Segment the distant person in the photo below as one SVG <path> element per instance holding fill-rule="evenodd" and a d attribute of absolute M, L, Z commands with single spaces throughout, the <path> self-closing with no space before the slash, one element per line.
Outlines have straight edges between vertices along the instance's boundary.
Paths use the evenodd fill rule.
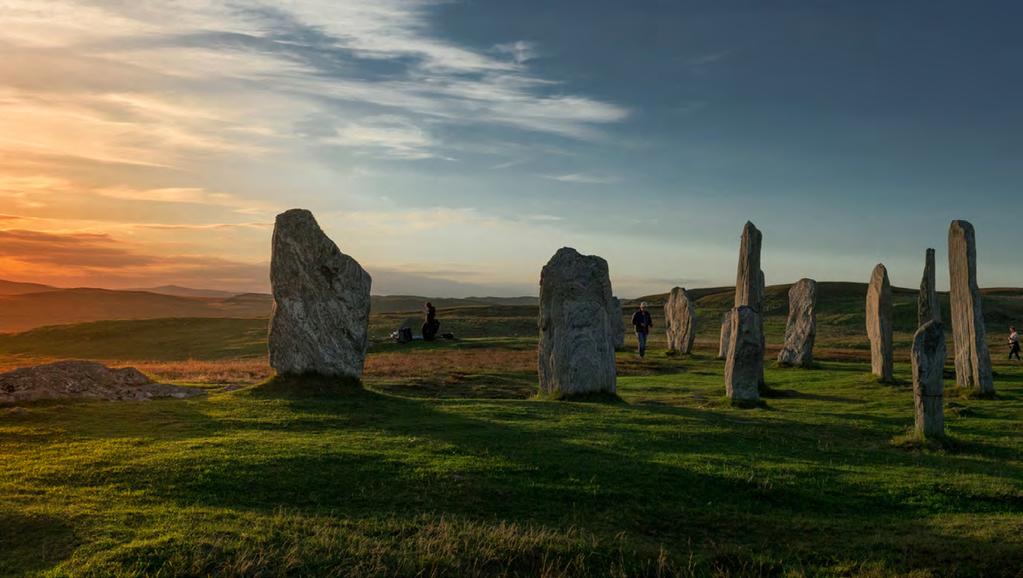
<path fill-rule="evenodd" d="M 1008 338 L 1008 342 L 1010 350 L 1009 355 L 1010 361 L 1014 356 L 1019 362 L 1020 358 L 1020 345 L 1018 333 L 1015 327 L 1010 327 L 1010 334 Z"/>
<path fill-rule="evenodd" d="M 435 339 L 440 327 L 440 323 L 436 318 L 436 309 L 431 302 L 426 302 L 425 306 L 426 314 L 426 321 L 422 327 L 422 331 L 423 339 L 427 341 L 431 341 Z"/>
<path fill-rule="evenodd" d="M 647 302 L 641 302 L 639 308 L 634 314 L 632 318 L 632 323 L 635 329 L 638 342 L 638 352 L 641 357 L 645 357 L 647 338 L 652 325 L 652 319 L 650 314 L 647 310 Z"/>

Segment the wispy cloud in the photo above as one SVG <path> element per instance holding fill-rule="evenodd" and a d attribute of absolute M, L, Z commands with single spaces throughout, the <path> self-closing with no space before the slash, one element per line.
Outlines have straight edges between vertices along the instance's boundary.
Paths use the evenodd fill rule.
<path fill-rule="evenodd" d="M 594 184 L 605 185 L 614 184 L 620 182 L 619 177 L 582 174 L 578 173 L 570 173 L 572 174 L 554 175 L 540 175 L 544 178 L 561 182 L 587 184 Z"/>

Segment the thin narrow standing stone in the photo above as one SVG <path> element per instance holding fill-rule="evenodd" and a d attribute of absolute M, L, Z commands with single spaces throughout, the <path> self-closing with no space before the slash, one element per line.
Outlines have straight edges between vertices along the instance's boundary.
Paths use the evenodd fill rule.
<path fill-rule="evenodd" d="M 734 307 L 749 306 L 759 313 L 763 294 L 763 278 L 760 264 L 761 257 L 762 234 L 751 222 L 747 222 L 744 226 L 740 244 Z"/>
<path fill-rule="evenodd" d="M 892 292 L 886 269 L 883 264 L 878 264 L 874 269 L 868 286 L 866 302 L 866 327 L 871 346 L 871 357 L 872 373 L 882 381 L 889 382 L 893 380 L 892 309 Z"/>
<path fill-rule="evenodd" d="M 957 386 L 978 389 L 982 394 L 993 395 L 995 390 L 983 316 L 981 298 L 977 282 L 975 233 L 972 225 L 966 221 L 956 220 L 951 223 L 948 236 L 950 280 L 950 300 Z"/>
<path fill-rule="evenodd" d="M 568 247 L 559 250 L 542 270 L 540 284 L 539 384 L 541 392 L 558 397 L 569 395 L 602 392 L 614 393 L 616 389 L 615 351 L 608 315 L 612 305 L 612 292 L 607 262 L 598 256 L 585 256 Z"/>
<path fill-rule="evenodd" d="M 763 366 L 763 350 L 761 342 L 761 315 L 750 307 L 741 306 L 731 309 L 731 320 L 729 354 L 726 361 L 724 373 L 727 396 L 734 402 L 757 402 L 760 398 L 759 392 L 760 378 L 759 368 Z"/>
<path fill-rule="evenodd" d="M 718 359 L 727 359 L 730 343 L 731 315 L 731 309 L 723 313 L 721 317 L 721 323 Z"/>
<path fill-rule="evenodd" d="M 676 287 L 671 290 L 664 310 L 666 326 L 667 341 L 669 350 L 685 354 L 691 353 L 695 339 L 696 323 L 695 305 L 686 290 L 680 287 Z"/>
<path fill-rule="evenodd" d="M 915 430 L 917 434 L 927 438 L 943 437 L 944 433 L 943 406 L 943 379 L 946 348 L 942 322 L 932 319 L 919 328 L 914 336 L 912 351 L 912 364 L 915 413 Z"/>
<path fill-rule="evenodd" d="M 927 321 L 934 320 L 941 321 L 941 312 L 936 290 L 935 255 L 935 250 L 929 247 L 926 251 L 924 274 L 921 281 L 920 290 L 918 297 L 918 327 L 923 326 Z"/>
<path fill-rule="evenodd" d="M 812 356 L 815 339 L 816 327 L 816 319 L 815 310 L 817 294 L 817 283 L 811 279 L 802 279 L 789 289 L 789 311 L 785 335 L 785 343 L 778 357 L 778 362 L 783 365 L 802 367 L 808 367 L 812 365 Z"/>

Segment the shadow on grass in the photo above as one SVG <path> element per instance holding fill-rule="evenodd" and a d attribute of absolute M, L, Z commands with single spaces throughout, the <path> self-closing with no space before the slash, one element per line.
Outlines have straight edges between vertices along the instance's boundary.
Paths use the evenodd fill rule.
<path fill-rule="evenodd" d="M 0 575 L 7 576 L 21 575 L 49 568 L 70 556 L 79 543 L 74 528 L 66 520 L 53 516 L 38 514 L 26 514 L 10 512 L 0 512 Z"/>

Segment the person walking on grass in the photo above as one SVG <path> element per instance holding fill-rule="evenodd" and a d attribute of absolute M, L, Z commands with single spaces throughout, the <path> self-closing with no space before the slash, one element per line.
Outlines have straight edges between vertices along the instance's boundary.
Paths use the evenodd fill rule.
<path fill-rule="evenodd" d="M 633 314 L 632 322 L 637 336 L 638 344 L 638 352 L 641 358 L 645 356 L 647 339 L 650 330 L 652 326 L 652 319 L 650 314 L 647 310 L 647 302 L 641 302 L 639 309 Z"/>
<path fill-rule="evenodd" d="M 1020 346 L 1019 337 L 1015 327 L 1010 327 L 1010 334 L 1008 338 L 1009 350 L 1009 356 L 1010 361 L 1014 356 L 1019 362 L 1020 358 Z"/>

